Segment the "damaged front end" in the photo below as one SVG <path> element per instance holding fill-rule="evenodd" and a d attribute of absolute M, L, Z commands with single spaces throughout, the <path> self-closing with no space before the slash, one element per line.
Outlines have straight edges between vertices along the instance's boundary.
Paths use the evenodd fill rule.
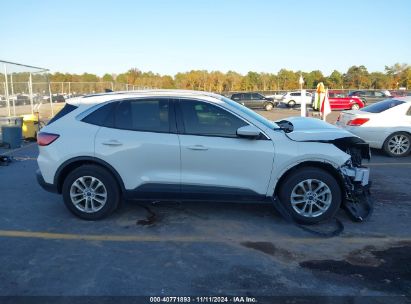
<path fill-rule="evenodd" d="M 294 141 L 301 142 L 312 142 L 332 144 L 340 150 L 350 155 L 350 159 L 338 169 L 341 178 L 341 182 L 344 186 L 344 194 L 343 207 L 353 221 L 363 221 L 369 217 L 373 210 L 373 202 L 370 196 L 370 192 L 369 169 L 361 165 L 364 159 L 370 160 L 371 156 L 369 145 L 365 141 L 349 132 L 327 123 L 319 119 L 302 117 L 291 117 L 284 120 L 275 121 L 279 128 L 283 130 L 288 138 Z"/>
<path fill-rule="evenodd" d="M 339 169 L 343 182 L 344 182 L 345 194 L 343 206 L 352 220 L 359 222 L 366 220 L 372 213 L 374 203 L 370 196 L 370 189 L 371 183 L 369 179 L 369 168 L 362 166 L 362 160 L 366 159 L 370 160 L 370 152 L 369 145 L 359 138 L 357 137 L 344 137 L 333 141 L 334 145 L 351 156 L 351 158 L 342 166 Z"/>

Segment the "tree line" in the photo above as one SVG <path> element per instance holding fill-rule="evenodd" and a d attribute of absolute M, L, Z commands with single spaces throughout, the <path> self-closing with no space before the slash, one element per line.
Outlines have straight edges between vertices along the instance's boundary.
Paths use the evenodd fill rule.
<path fill-rule="evenodd" d="M 305 82 L 304 87 L 308 89 L 314 89 L 319 82 L 323 82 L 328 88 L 335 89 L 397 89 L 401 87 L 411 88 L 411 66 L 407 64 L 401 64 L 397 63 L 391 66 L 385 66 L 385 72 L 368 72 L 367 68 L 363 65 L 351 67 L 344 73 L 334 70 L 330 75 L 326 76 L 319 70 L 315 70 L 310 72 L 296 71 L 282 69 L 277 73 L 259 73 L 250 71 L 246 75 L 242 75 L 234 71 L 229 71 L 225 73 L 218 71 L 194 70 L 182 73 L 178 73 L 173 77 L 166 75 L 163 76 L 152 72 L 143 72 L 137 69 L 131 69 L 125 73 L 117 75 L 112 75 L 106 74 L 101 79 L 105 81 L 115 81 L 135 85 L 139 87 L 146 87 L 170 89 L 173 88 L 212 91 L 216 92 L 239 91 L 262 91 L 291 90 L 299 88 L 299 79 L 301 74 Z"/>
<path fill-rule="evenodd" d="M 217 92 L 242 91 L 267 91 L 290 90 L 298 89 L 300 75 L 304 78 L 304 89 L 315 89 L 318 83 L 323 82 L 329 89 L 388 89 L 411 88 L 411 65 L 397 63 L 391 66 L 385 66 L 384 72 L 369 72 L 364 65 L 350 67 L 345 73 L 335 70 L 328 77 L 319 70 L 308 72 L 282 69 L 277 73 L 259 73 L 251 71 L 244 75 L 231 70 L 226 73 L 218 71 L 194 70 L 177 74 L 173 76 L 167 75 L 162 75 L 150 71 L 146 72 L 133 68 L 124 73 L 118 74 L 106 74 L 101 77 L 91 73 L 78 74 L 62 73 L 58 72 L 46 75 L 49 81 L 53 83 L 63 82 L 104 83 L 99 85 L 97 91 L 104 87 L 119 89 L 135 88 L 182 89 L 200 90 Z M 86 90 L 91 90 L 90 86 L 81 86 Z M 35 82 L 40 75 L 32 77 Z M 13 78 L 18 81 L 18 74 Z M 59 86 L 55 85 L 57 91 Z"/>

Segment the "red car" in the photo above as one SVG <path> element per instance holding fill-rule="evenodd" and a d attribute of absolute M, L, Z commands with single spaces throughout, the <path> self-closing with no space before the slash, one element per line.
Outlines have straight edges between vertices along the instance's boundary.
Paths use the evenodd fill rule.
<path fill-rule="evenodd" d="M 344 92 L 334 91 L 329 91 L 329 101 L 331 109 L 332 110 L 356 110 L 364 107 L 365 105 L 363 101 L 358 97 L 352 96 L 347 96 Z"/>

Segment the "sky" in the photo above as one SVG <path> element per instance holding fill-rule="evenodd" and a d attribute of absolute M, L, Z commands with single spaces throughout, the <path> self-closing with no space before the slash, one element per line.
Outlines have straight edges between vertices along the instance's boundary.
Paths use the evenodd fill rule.
<path fill-rule="evenodd" d="M 365 65 L 369 71 L 384 71 L 384 67 L 398 62 L 411 64 L 411 0 L 287 0 L 142 0 L 0 0 L 1 13 L 0 24 L 0 60 L 4 60 L 48 68 L 53 72 L 94 73 L 101 76 L 105 73 L 122 73 L 131 68 L 171 75 L 195 69 L 228 71 L 233 70 L 244 74 L 249 71 L 277 73 L 281 68 L 306 71 L 321 70 L 326 76 L 336 69 L 344 73 L 351 65 Z"/>

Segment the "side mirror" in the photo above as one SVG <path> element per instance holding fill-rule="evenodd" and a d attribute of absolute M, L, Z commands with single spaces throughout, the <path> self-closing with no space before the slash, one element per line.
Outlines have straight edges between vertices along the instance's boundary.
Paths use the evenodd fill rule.
<path fill-rule="evenodd" d="M 244 126 L 237 129 L 237 136 L 251 139 L 255 139 L 259 138 L 261 134 L 260 130 L 256 127 L 251 125 L 246 125 L 248 126 Z"/>

